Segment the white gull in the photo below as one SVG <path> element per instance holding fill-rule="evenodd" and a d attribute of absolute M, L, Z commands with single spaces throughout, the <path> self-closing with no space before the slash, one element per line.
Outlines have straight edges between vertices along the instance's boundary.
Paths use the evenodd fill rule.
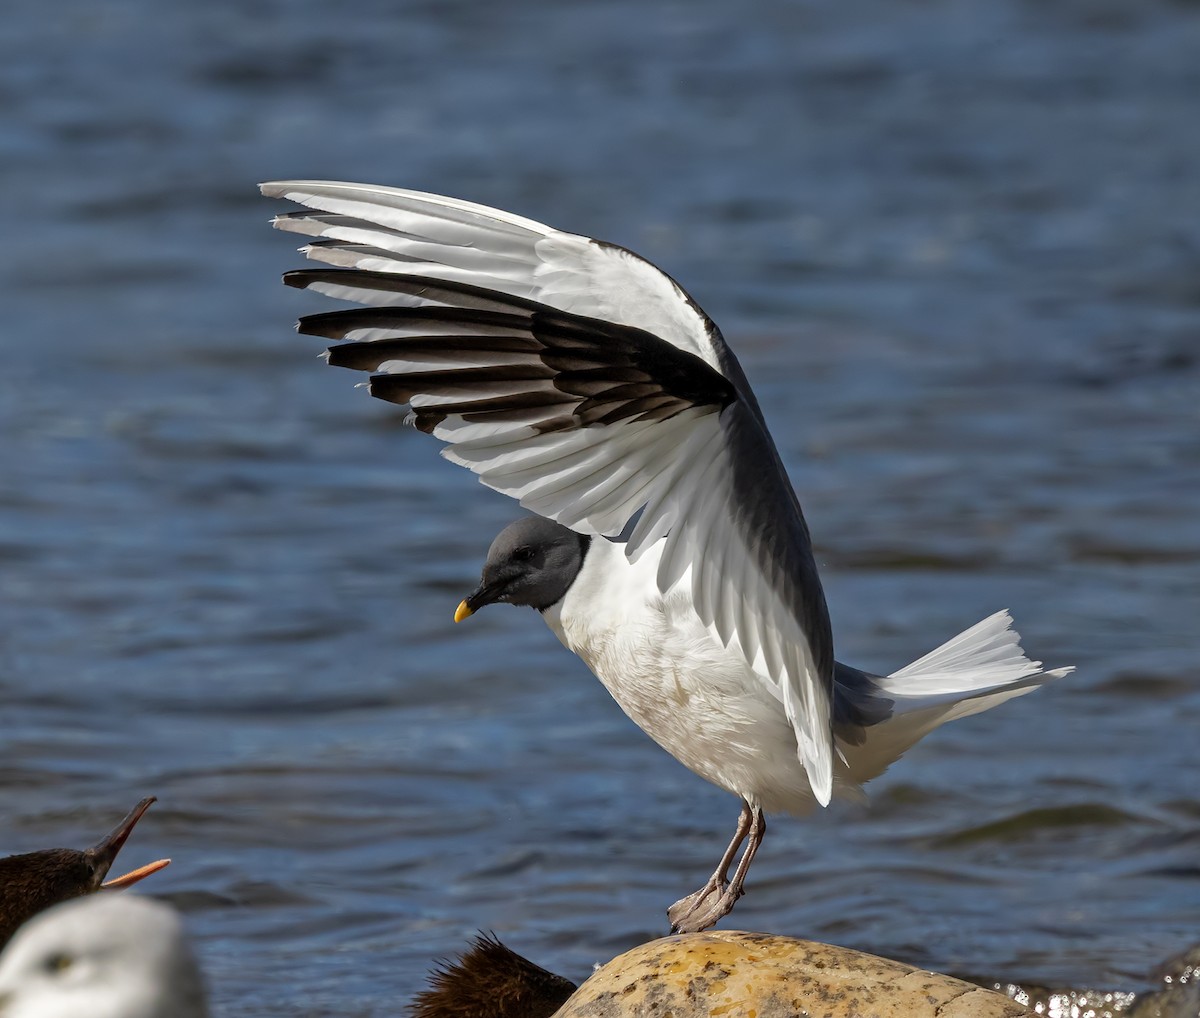
<path fill-rule="evenodd" d="M 684 765 L 743 800 L 736 834 L 708 882 L 667 910 L 674 929 L 685 932 L 708 928 L 733 908 L 765 829 L 764 811 L 803 812 L 840 794 L 855 794 L 927 732 L 948 720 L 980 712 L 1066 673 L 1025 658 L 1007 612 L 997 612 L 902 670 L 880 677 L 835 662 L 830 622 L 803 514 L 744 373 L 713 322 L 672 278 L 628 250 L 463 200 L 401 189 L 342 182 L 290 181 L 263 184 L 262 192 L 309 208 L 275 218 L 276 227 L 315 238 L 301 251 L 331 267 L 290 272 L 285 282 L 368 307 L 307 316 L 299 331 L 343 342 L 327 351 L 330 364 L 371 372 L 372 395 L 411 407 L 410 423 L 447 443 L 441 454 L 539 515 L 507 527 L 491 546 L 479 589 L 463 600 L 455 619 L 495 601 L 534 606 L 565 645 L 585 661 L 628 715 Z"/>
<path fill-rule="evenodd" d="M 179 915 L 166 905 L 128 894 L 101 893 L 60 904 L 34 917 L 21 927 L 0 956 L 0 1018 L 207 1018 L 202 976 L 187 944 Z"/>

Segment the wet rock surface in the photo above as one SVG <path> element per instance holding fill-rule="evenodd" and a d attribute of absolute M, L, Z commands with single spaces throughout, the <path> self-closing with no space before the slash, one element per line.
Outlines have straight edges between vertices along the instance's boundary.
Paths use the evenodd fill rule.
<path fill-rule="evenodd" d="M 776 1018 L 799 1015 L 828 1018 L 872 1015 L 884 1018 L 1008 1018 L 1032 1013 L 1005 995 L 954 978 L 841 947 L 768 934 L 733 931 L 709 931 L 704 933 L 669 937 L 644 944 L 614 959 L 590 977 L 557 1013 L 557 1018 L 598 1018 L 633 1015 L 671 1015 L 675 1018 L 718 1015 Z"/>

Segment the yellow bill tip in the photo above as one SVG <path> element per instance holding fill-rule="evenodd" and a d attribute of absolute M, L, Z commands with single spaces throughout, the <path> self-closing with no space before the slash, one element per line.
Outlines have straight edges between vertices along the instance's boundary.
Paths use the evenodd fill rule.
<path fill-rule="evenodd" d="M 473 609 L 469 606 L 465 598 L 459 604 L 454 614 L 454 620 L 457 624 L 470 616 L 474 613 Z"/>

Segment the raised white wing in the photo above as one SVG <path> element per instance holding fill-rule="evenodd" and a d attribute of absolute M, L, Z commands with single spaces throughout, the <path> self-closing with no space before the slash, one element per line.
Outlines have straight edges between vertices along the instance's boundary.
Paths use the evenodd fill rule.
<path fill-rule="evenodd" d="M 833 659 L 829 620 L 802 513 L 744 375 L 713 323 L 677 284 L 651 264 L 624 249 L 556 230 L 516 216 L 443 196 L 358 184 L 303 181 L 264 184 L 262 192 L 316 209 L 278 217 L 277 227 L 318 238 L 302 249 L 309 257 L 338 267 L 287 273 L 285 282 L 369 306 L 305 317 L 300 331 L 345 342 L 328 350 L 329 363 L 372 372 L 371 394 L 412 408 L 414 425 L 449 444 L 441 453 L 532 511 L 584 533 L 616 538 L 640 511 L 626 544 L 631 558 L 665 537 L 658 582 L 664 593 L 688 574 L 697 612 L 727 646 L 734 642 L 786 707 L 816 799 L 827 804 L 832 786 L 831 694 Z"/>
<path fill-rule="evenodd" d="M 515 215 L 451 197 L 366 184 L 313 181 L 264 183 L 262 193 L 321 210 L 276 216 L 275 227 L 321 239 L 301 249 L 309 258 L 335 265 L 373 271 L 396 272 L 462 282 L 507 295 L 527 298 L 561 311 L 641 328 L 721 369 L 719 349 L 725 345 L 711 336 L 712 323 L 671 278 L 643 259 L 619 247 L 561 231 Z"/>

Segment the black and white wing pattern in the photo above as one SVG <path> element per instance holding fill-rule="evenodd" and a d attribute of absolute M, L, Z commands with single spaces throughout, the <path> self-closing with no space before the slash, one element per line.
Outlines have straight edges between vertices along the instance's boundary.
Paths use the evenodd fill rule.
<path fill-rule="evenodd" d="M 411 408 L 414 425 L 447 443 L 441 453 L 529 509 L 583 533 L 616 538 L 640 511 L 625 548 L 631 560 L 665 538 L 658 576 L 661 591 L 688 582 L 697 612 L 727 646 L 736 644 L 750 665 L 781 698 L 816 798 L 824 805 L 831 796 L 833 744 L 830 719 L 833 658 L 829 619 L 803 515 L 746 379 L 715 325 L 669 275 L 623 248 L 557 230 L 506 212 L 440 195 L 354 183 L 285 180 L 262 185 L 263 195 L 290 200 L 307 209 L 275 218 L 275 227 L 314 238 L 301 250 L 311 259 L 332 267 L 288 272 L 284 282 L 367 307 L 307 316 L 299 331 L 341 342 L 327 352 L 330 364 L 371 372 L 370 393 Z"/>

